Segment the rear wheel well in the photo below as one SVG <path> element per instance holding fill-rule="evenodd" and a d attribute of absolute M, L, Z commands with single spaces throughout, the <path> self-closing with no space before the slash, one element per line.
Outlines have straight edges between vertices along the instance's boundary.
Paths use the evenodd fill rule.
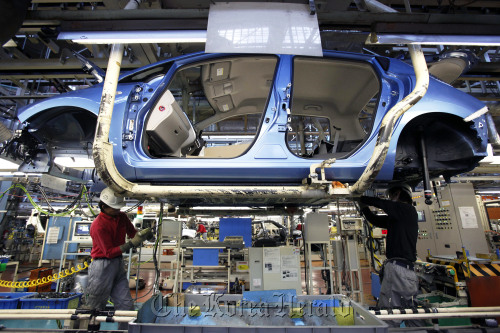
<path fill-rule="evenodd" d="M 435 113 L 420 116 L 410 121 L 405 127 L 399 138 L 396 153 L 394 176 L 394 180 L 414 181 L 421 180 L 423 175 L 422 156 L 420 145 L 420 132 L 419 128 L 423 128 L 423 135 L 426 145 L 429 171 L 431 178 L 442 175 L 446 178 L 454 175 L 472 170 L 483 157 L 474 155 L 476 151 L 481 150 L 482 142 L 471 122 L 466 122 L 460 117 Z"/>

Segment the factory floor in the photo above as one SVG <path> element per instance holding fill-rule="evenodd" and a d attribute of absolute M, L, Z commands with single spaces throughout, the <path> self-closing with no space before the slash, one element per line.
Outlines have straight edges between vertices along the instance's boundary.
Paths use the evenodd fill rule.
<path fill-rule="evenodd" d="M 59 322 L 55 320 L 0 320 L 0 324 L 9 329 L 25 331 L 32 329 L 54 330 L 55 331 L 60 330 L 63 321 Z M 136 288 L 130 288 L 131 295 L 135 302 L 139 306 L 151 297 L 155 278 L 155 269 L 147 265 L 143 265 L 139 270 L 139 276 L 144 282 L 144 287 L 136 291 Z M 363 289 L 363 300 L 357 302 L 366 307 L 376 305 L 371 293 L 370 267 L 366 260 L 361 260 L 361 266 Z M 23 263 L 17 267 L 17 279 L 29 278 L 32 271 L 38 268 L 36 263 Z M 321 276 L 321 270 L 313 271 L 313 285 L 314 293 L 318 294 L 320 289 L 323 294 L 326 290 L 326 285 Z M 6 281 L 14 281 L 15 265 L 9 265 L 5 271 L 1 274 L 0 279 Z M 117 324 L 115 323 L 101 323 L 101 330 L 117 330 Z M 165 295 L 172 292 L 171 286 L 167 284 L 162 284 L 161 292 Z M 162 271 L 160 281 L 167 280 L 170 272 Z M 0 292 L 7 293 L 13 292 L 10 288 L 0 287 Z M 302 281 L 303 290 L 305 290 L 305 284 L 304 269 L 302 269 Z M 319 261 L 312 264 L 316 266 L 321 266 L 323 262 Z M 52 266 L 54 273 L 59 269 L 58 265 Z M 48 264 L 43 267 L 51 268 Z"/>

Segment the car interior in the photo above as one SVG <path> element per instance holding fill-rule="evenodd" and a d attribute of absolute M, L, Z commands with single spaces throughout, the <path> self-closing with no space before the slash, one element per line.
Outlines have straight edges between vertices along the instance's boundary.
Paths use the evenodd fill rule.
<path fill-rule="evenodd" d="M 294 68 L 292 88 L 291 120 L 287 137 L 288 148 L 298 156 L 320 158 L 345 158 L 359 146 L 368 136 L 371 131 L 379 95 L 379 80 L 370 64 L 361 62 L 332 59 L 318 59 L 302 57 L 295 57 L 294 62 Z"/>
<path fill-rule="evenodd" d="M 145 126 L 145 146 L 151 157 L 234 158 L 244 153 L 256 138 L 271 89 L 278 58 L 271 56 L 240 56 L 218 59 L 181 68 L 175 74 L 163 96 L 159 99 L 149 114 Z M 368 136 L 371 131 L 379 95 L 379 80 L 370 64 L 361 62 L 332 59 L 319 59 L 296 56 L 293 67 L 291 113 L 287 135 L 287 145 L 295 155 L 305 158 L 344 158 L 354 151 Z"/>
<path fill-rule="evenodd" d="M 145 146 L 152 157 L 179 157 L 184 156 L 202 158 L 229 158 L 239 156 L 248 148 L 255 138 L 266 106 L 277 63 L 277 56 L 241 56 L 240 57 L 224 58 L 181 68 L 175 73 L 165 92 L 148 116 L 145 127 Z M 168 108 L 165 104 L 169 104 L 168 117 L 159 108 Z M 170 93 L 177 103 L 171 104 Z M 196 137 L 191 134 L 191 128 L 196 132 Z M 161 117 L 163 125 L 156 124 Z M 181 110 L 186 116 L 180 115 Z"/>

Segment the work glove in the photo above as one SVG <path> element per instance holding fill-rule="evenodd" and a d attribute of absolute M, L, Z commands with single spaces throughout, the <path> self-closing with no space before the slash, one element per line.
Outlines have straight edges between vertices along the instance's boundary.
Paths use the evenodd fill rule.
<path fill-rule="evenodd" d="M 120 246 L 122 253 L 128 252 L 131 248 L 135 248 L 141 246 L 144 241 L 151 238 L 153 235 L 151 228 L 148 228 L 136 233 L 136 235 L 128 242 Z"/>
<path fill-rule="evenodd" d="M 137 247 L 141 246 L 142 242 L 143 242 L 148 239 L 150 239 L 153 235 L 151 228 L 147 228 L 143 230 L 140 230 L 142 231 L 136 233 L 136 235 L 130 241 L 133 247 Z"/>
<path fill-rule="evenodd" d="M 122 253 L 126 253 L 129 252 L 132 247 L 133 247 L 130 241 L 126 243 L 125 243 L 120 246 L 120 249 Z"/>

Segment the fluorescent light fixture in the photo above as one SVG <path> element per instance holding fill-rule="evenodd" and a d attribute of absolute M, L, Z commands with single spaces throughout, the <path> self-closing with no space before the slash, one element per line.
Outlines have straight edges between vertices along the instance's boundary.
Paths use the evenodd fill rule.
<path fill-rule="evenodd" d="M 500 190 L 496 191 L 479 191 L 475 193 L 479 194 L 500 194 Z"/>
<path fill-rule="evenodd" d="M 367 38 L 365 43 L 369 45 L 374 44 L 385 44 L 389 45 L 402 44 L 437 45 L 454 45 L 459 46 L 466 45 L 489 46 L 500 46 L 500 36 L 496 35 L 427 35 L 394 34 L 377 33 L 371 33 Z"/>
<path fill-rule="evenodd" d="M 145 43 L 205 43 L 207 38 L 206 30 L 170 30 L 166 31 L 97 31 L 75 32 L 61 32 L 58 36 L 58 40 L 71 40 L 76 43 L 85 44 L 122 44 Z"/>
<path fill-rule="evenodd" d="M 93 160 L 89 158 L 85 157 L 57 157 L 54 159 L 54 163 L 64 167 L 76 169 L 86 169 L 95 168 L 95 166 Z"/>
<path fill-rule="evenodd" d="M 38 173 L 28 173 L 16 171 L 14 172 L 2 172 L 4 171 L 0 172 L 0 177 L 41 177 L 42 174 Z"/>

